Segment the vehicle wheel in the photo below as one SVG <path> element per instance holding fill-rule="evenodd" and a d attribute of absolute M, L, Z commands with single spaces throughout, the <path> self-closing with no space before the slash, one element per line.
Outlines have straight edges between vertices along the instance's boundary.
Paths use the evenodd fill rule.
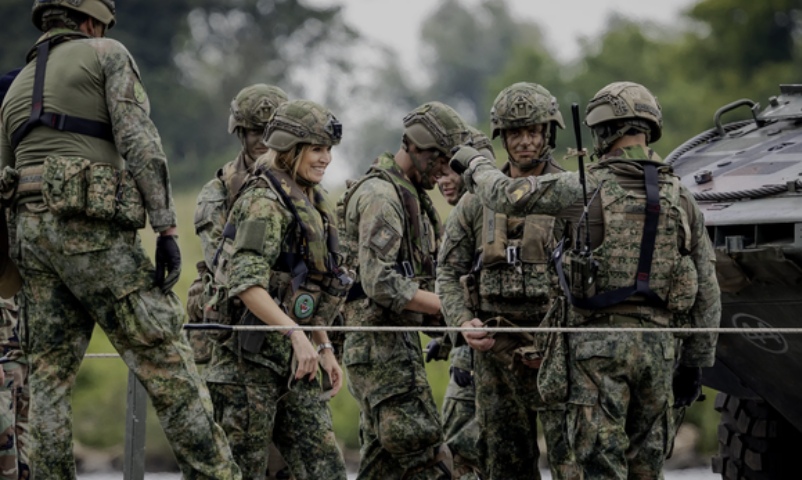
<path fill-rule="evenodd" d="M 783 480 L 793 478 L 799 471 L 798 463 L 794 465 L 795 457 L 798 453 L 798 447 L 802 442 L 802 433 L 795 428 L 767 403 L 760 399 L 748 399 L 735 397 L 724 393 L 719 393 L 716 398 L 715 409 L 721 413 L 721 421 L 718 428 L 719 452 L 712 460 L 713 471 L 720 474 L 724 480 Z"/>

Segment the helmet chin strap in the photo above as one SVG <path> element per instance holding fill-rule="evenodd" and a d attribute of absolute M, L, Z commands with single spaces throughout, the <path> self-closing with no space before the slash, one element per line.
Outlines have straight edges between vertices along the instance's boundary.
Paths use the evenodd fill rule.
<path fill-rule="evenodd" d="M 508 161 L 517 168 L 522 171 L 525 172 L 535 169 L 542 163 L 550 161 L 553 149 L 550 145 L 550 143 L 552 132 L 551 125 L 548 123 L 544 130 L 544 142 L 536 159 L 529 160 L 525 162 L 520 162 L 514 159 L 507 147 L 506 135 L 506 131 L 502 131 L 501 135 L 503 148 L 508 152 Z"/>

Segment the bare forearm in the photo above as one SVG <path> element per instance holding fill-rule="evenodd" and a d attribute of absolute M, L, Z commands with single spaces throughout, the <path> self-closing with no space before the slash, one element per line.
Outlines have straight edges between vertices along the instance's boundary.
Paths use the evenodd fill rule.
<path fill-rule="evenodd" d="M 265 289 L 258 287 L 251 287 L 238 295 L 248 309 L 258 318 L 267 325 L 283 326 L 292 327 L 296 325 L 294 321 L 287 316 L 275 302 Z"/>

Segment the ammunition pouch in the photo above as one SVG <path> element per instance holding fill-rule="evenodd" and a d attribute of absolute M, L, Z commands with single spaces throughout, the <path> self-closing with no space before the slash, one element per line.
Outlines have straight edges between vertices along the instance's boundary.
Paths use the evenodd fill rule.
<path fill-rule="evenodd" d="M 477 281 L 477 275 L 472 272 L 460 277 L 460 283 L 463 289 L 465 306 L 473 312 L 477 312 L 480 308 L 480 304 L 479 287 Z"/>
<path fill-rule="evenodd" d="M 504 215 L 485 208 L 484 215 L 483 245 L 473 270 L 478 273 L 479 290 L 478 295 L 483 303 L 488 304 L 506 303 L 510 300 L 526 300 L 531 303 L 548 304 L 552 295 L 552 285 L 556 283 L 548 268 L 554 243 L 554 217 L 539 215 L 529 215 L 524 218 L 509 219 Z M 507 231 L 517 232 L 511 235 Z"/>
<path fill-rule="evenodd" d="M 37 197 L 41 193 L 44 202 L 50 212 L 57 217 L 67 217 L 84 214 L 92 218 L 114 222 L 124 229 L 133 230 L 144 228 L 146 224 L 146 213 L 143 200 L 131 173 L 126 170 L 121 170 L 110 164 L 92 163 L 88 160 L 78 157 L 48 156 L 42 167 L 23 168 L 20 172 L 21 177 L 16 196 L 19 201 L 25 201 L 26 196 Z"/>
<path fill-rule="evenodd" d="M 523 359 L 529 361 L 543 358 L 543 350 L 538 339 L 532 333 L 524 332 L 490 332 L 487 337 L 493 338 L 495 342 L 491 350 L 492 353 L 497 360 L 511 370 L 516 371 L 521 371 L 528 368 L 520 361 Z M 494 317 L 482 323 L 484 327 L 496 328 L 501 327 L 516 328 L 521 326 L 514 323 L 502 317 Z"/>
<path fill-rule="evenodd" d="M 680 314 L 689 312 L 695 302 L 699 287 L 698 280 L 698 273 L 694 263 L 690 255 L 682 255 L 677 263 L 672 270 L 670 278 L 669 290 L 666 307 L 673 313 Z"/>

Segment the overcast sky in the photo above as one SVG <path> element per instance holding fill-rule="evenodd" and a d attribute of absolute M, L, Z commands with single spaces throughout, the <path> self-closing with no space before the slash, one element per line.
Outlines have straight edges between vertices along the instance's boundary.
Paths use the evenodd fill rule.
<path fill-rule="evenodd" d="M 608 17 L 617 12 L 632 18 L 641 18 L 662 23 L 669 23 L 677 20 L 683 10 L 699 0 L 507 0 L 513 15 L 518 15 L 522 18 L 535 21 L 545 30 L 548 44 L 560 59 L 569 60 L 577 56 L 579 47 L 577 39 L 583 36 L 593 37 L 601 33 Z M 423 20 L 439 5 L 440 0 L 304 0 L 306 4 L 326 6 L 337 4 L 342 5 L 345 19 L 367 37 L 385 43 L 398 51 L 405 64 L 410 65 L 415 63 L 420 45 L 420 31 Z M 467 4 L 479 4 L 480 0 L 462 0 Z"/>
<path fill-rule="evenodd" d="M 610 16 L 616 13 L 635 19 L 642 19 L 667 25 L 679 20 L 682 12 L 699 0 L 507 0 L 512 15 L 536 22 L 543 30 L 552 53 L 565 62 L 571 60 L 579 55 L 579 39 L 583 37 L 594 38 L 601 34 Z M 346 22 L 369 39 L 383 44 L 395 50 L 405 67 L 410 68 L 416 65 L 421 45 L 420 36 L 423 21 L 438 7 L 442 0 L 301 0 L 307 4 L 317 6 L 341 5 Z M 329 188 L 339 187 L 345 179 L 353 175 L 349 168 L 338 168 L 328 172 L 323 183 Z M 326 85 L 312 85 L 308 95 L 313 99 L 323 95 L 319 90 Z M 344 122 L 349 123 L 354 112 L 343 111 L 337 113 Z M 460 0 L 469 5 L 479 4 L 482 0 Z M 366 57 L 362 62 L 369 62 Z"/>

